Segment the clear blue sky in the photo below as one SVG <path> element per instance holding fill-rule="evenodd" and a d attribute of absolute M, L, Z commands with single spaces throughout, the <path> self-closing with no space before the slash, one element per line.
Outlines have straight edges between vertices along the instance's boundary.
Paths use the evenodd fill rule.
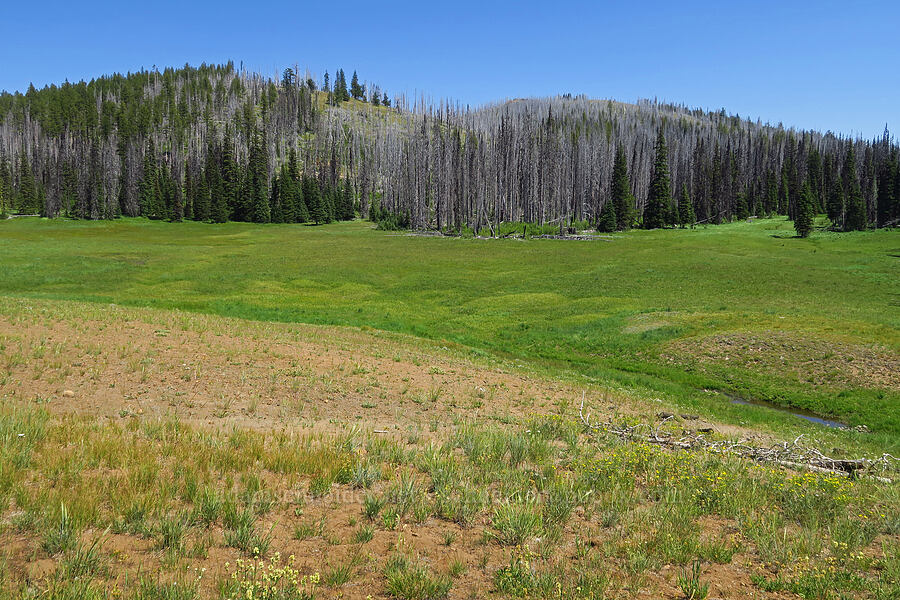
<path fill-rule="evenodd" d="M 886 122 L 900 133 L 900 7 L 898 0 L 839 2 L 830 0 L 730 1 L 627 0 L 620 2 L 521 2 L 400 0 L 291 2 L 247 1 L 238 3 L 183 0 L 179 2 L 8 2 L 2 11 L 3 32 L 0 36 L 0 90 L 25 90 L 31 81 L 38 87 L 50 82 L 75 81 L 116 71 L 232 60 L 268 74 L 296 62 L 317 73 L 342 67 L 393 92 L 423 92 L 433 98 L 447 97 L 473 105 L 509 97 L 542 96 L 568 92 L 626 101 L 654 97 L 695 107 L 717 109 L 787 125 L 872 137 L 880 134 Z"/>

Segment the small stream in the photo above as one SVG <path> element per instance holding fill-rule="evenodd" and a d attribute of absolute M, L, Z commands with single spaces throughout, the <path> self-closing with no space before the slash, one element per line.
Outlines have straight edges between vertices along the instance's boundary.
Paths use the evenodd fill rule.
<path fill-rule="evenodd" d="M 733 404 L 763 407 L 769 409 L 801 418 L 816 424 L 831 428 L 846 429 L 850 427 L 847 424 L 837 421 L 824 418 L 809 411 L 793 408 L 787 408 L 763 401 L 757 400 L 751 400 L 732 394 L 725 392 L 721 392 L 730 399 Z"/>

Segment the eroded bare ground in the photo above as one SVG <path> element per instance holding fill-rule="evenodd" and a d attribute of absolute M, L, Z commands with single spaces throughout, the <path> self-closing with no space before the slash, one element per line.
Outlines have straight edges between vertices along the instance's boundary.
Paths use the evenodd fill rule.
<path fill-rule="evenodd" d="M 166 449 L 165 441 L 154 446 L 143 437 L 137 424 L 174 420 L 224 436 L 248 429 L 264 437 L 276 431 L 290 437 L 310 434 L 345 435 L 355 423 L 369 440 L 386 438 L 398 447 L 420 452 L 431 442 L 442 444 L 467 423 L 477 428 L 525 422 L 535 414 L 573 418 L 583 392 L 594 409 L 651 419 L 660 406 L 640 404 L 615 391 L 585 388 L 533 375 L 515 365 L 471 358 L 465 351 L 398 335 L 338 328 L 250 322 L 181 313 L 103 306 L 0 299 L 0 394 L 7 406 L 40 404 L 74 435 L 66 452 L 85 442 L 85 422 L 121 424 L 111 435 L 119 442 Z M 386 598 L 384 557 L 398 553 L 418 557 L 433 573 L 455 572 L 449 598 L 480 598 L 498 594 L 497 573 L 518 551 L 485 535 L 498 529 L 489 508 L 477 513 L 468 524 L 437 517 L 435 508 L 421 518 L 404 517 L 395 524 L 365 518 L 364 491 L 337 484 L 324 493 L 309 495 L 317 476 L 260 469 L 253 473 L 276 500 L 260 514 L 255 530 L 268 533 L 270 550 L 297 557 L 299 572 L 328 574 L 351 564 L 348 581 L 319 584 L 316 593 L 319 598 Z M 626 527 L 595 506 L 578 505 L 557 532 L 543 563 L 570 574 L 582 567 L 604 573 L 607 597 L 683 598 L 677 579 L 683 568 L 670 564 L 632 565 L 631 551 L 650 543 L 644 538 L 665 535 L 653 505 L 639 500 Z M 181 555 L 159 544 L 156 533 L 105 533 L 102 546 L 107 563 L 105 589 L 112 589 L 148 574 L 162 581 L 199 579 L 201 597 L 216 597 L 238 559 L 248 554 L 228 545 L 221 519 L 205 527 L 193 527 L 184 536 Z M 711 515 L 696 521 L 697 547 L 724 548 L 729 560 L 706 560 L 702 574 L 713 598 L 794 598 L 788 591 L 764 591 L 751 581 L 751 574 L 774 576 L 734 520 Z M 54 554 L 46 548 L 46 534 L 20 526 L 27 512 L 14 498 L 3 516 L 0 541 L 5 549 L 7 578 L 41 590 L 60 573 L 66 554 Z M 406 467 L 386 462 L 368 494 L 389 496 Z M 79 478 L 132 482 L 127 458 L 117 470 L 100 470 Z M 157 457 L 160 482 L 178 471 L 178 455 Z M 897 545 L 897 536 L 880 535 L 864 545 L 863 551 L 878 557 L 885 542 Z M 245 479 L 223 469 L 223 490 Z M 89 527 L 79 534 L 85 545 L 105 532 Z M 429 484 L 419 473 L 416 492 L 423 495 Z M 56 489 L 47 498 L 67 500 L 66 491 Z M 30 486 L 56 485 L 31 475 Z M 361 541 L 359 530 L 371 527 L 371 540 Z M 190 458 L 193 447 L 178 446 L 177 451 Z M 364 445 L 351 451 L 360 455 L 372 452 Z"/>
<path fill-rule="evenodd" d="M 263 429 L 308 428 L 338 430 L 350 422 L 367 429 L 431 432 L 466 418 L 517 418 L 535 411 L 550 412 L 560 405 L 576 406 L 584 389 L 518 372 L 509 364 L 490 365 L 436 344 L 392 334 L 341 328 L 251 322 L 187 314 L 95 307 L 58 318 L 37 304 L 35 308 L 0 316 L 0 342 L 4 347 L 5 374 L 0 380 L 0 393 L 17 399 L 42 401 L 54 413 L 77 413 L 115 420 L 136 415 L 155 418 L 172 417 L 193 424 Z M 589 398 L 614 410 L 634 412 L 637 407 L 623 396 L 609 391 L 588 390 Z"/>
<path fill-rule="evenodd" d="M 776 375 L 790 374 L 801 380 L 824 385 L 850 385 L 873 388 L 900 389 L 900 355 L 885 347 L 838 342 L 832 339 L 817 339 L 776 331 L 753 333 L 725 333 L 698 339 L 681 340 L 671 344 L 669 354 L 673 357 L 707 363 L 729 364 Z"/>

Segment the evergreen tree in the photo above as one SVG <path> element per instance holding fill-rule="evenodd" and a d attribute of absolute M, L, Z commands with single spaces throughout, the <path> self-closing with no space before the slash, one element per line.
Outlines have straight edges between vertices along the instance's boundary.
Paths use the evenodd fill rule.
<path fill-rule="evenodd" d="M 844 219 L 844 231 L 865 230 L 867 225 L 866 207 L 856 169 L 856 163 L 853 145 L 852 142 L 849 147 L 846 165 L 846 180 L 847 190 L 846 207 Z"/>
<path fill-rule="evenodd" d="M 339 69 L 336 75 L 334 89 L 334 95 L 335 103 L 341 103 L 350 99 L 350 96 L 347 87 L 345 76 L 343 70 Z"/>
<path fill-rule="evenodd" d="M 195 189 L 194 178 L 189 161 L 186 161 L 184 169 L 185 171 L 184 198 L 184 219 L 193 220 L 193 202 L 195 195 Z"/>
<path fill-rule="evenodd" d="M 362 86 L 360 86 L 357 74 L 358 73 L 354 70 L 351 80 L 350 89 L 350 94 L 354 99 L 361 100 L 365 99 L 364 91 Z"/>
<path fill-rule="evenodd" d="M 78 199 L 78 176 L 76 171 L 71 163 L 67 163 L 63 170 L 63 174 L 62 187 L 60 197 L 61 200 L 60 211 L 63 216 L 67 218 L 74 218 Z"/>
<path fill-rule="evenodd" d="M 386 107 L 390 107 L 391 105 L 391 101 L 388 96 L 386 92 L 383 92 L 383 96 L 382 99 L 381 104 Z"/>
<path fill-rule="evenodd" d="M 786 166 L 782 171 L 779 189 L 778 200 L 778 204 L 775 213 L 783 215 L 788 213 L 788 207 L 790 203 L 790 195 L 787 171 Z"/>
<path fill-rule="evenodd" d="M 816 148 L 812 148 L 809 153 L 807 160 L 807 179 L 810 183 L 810 187 L 813 203 L 817 213 L 821 210 L 824 204 L 821 192 L 823 185 L 823 176 L 821 156 Z"/>
<path fill-rule="evenodd" d="M 335 201 L 336 191 L 332 186 L 327 186 L 322 196 L 322 199 L 325 216 L 325 223 L 330 223 L 336 219 L 336 203 Z"/>
<path fill-rule="evenodd" d="M 630 228 L 633 221 L 633 198 L 628 173 L 627 160 L 623 148 L 618 146 L 616 153 L 613 170 L 610 201 L 616 217 L 616 230 L 624 230 Z"/>
<path fill-rule="evenodd" d="M 270 221 L 273 223 L 285 223 L 285 215 L 283 209 L 283 191 L 280 186 L 280 182 L 277 175 L 272 178 L 270 189 L 269 205 L 270 215 Z"/>
<path fill-rule="evenodd" d="M 268 180 L 268 155 L 264 138 L 262 133 L 255 131 L 251 144 L 248 169 L 249 173 L 252 211 L 252 221 L 258 223 L 266 223 L 270 221 L 271 217 L 269 201 Z"/>
<path fill-rule="evenodd" d="M 656 156 L 648 194 L 647 203 L 645 210 L 643 227 L 647 229 L 661 228 L 665 226 L 667 212 L 671 203 L 670 180 L 667 153 L 667 148 L 663 131 L 661 126 L 657 134 L 656 150 Z"/>
<path fill-rule="evenodd" d="M 288 89 L 294 87 L 295 83 L 295 75 L 293 69 L 289 67 L 289 68 L 284 69 L 282 76 L 282 84 L 284 88 Z"/>
<path fill-rule="evenodd" d="M 736 207 L 736 216 L 737 220 L 746 220 L 750 215 L 746 192 L 744 190 L 738 194 L 737 198 Z"/>
<path fill-rule="evenodd" d="M 208 172 L 205 171 L 200 174 L 199 181 L 196 187 L 196 195 L 193 201 L 194 220 L 206 222 L 210 219 L 211 205 L 210 188 L 208 178 Z"/>
<path fill-rule="evenodd" d="M 86 204 L 82 207 L 81 218 L 92 219 L 100 218 L 105 201 L 105 196 L 102 183 L 101 170 L 101 164 L 99 144 L 95 141 L 91 144 L 90 155 L 90 167 L 88 175 L 87 200 Z"/>
<path fill-rule="evenodd" d="M 831 222 L 834 229 L 843 229 L 843 219 L 845 207 L 845 202 L 843 185 L 840 179 L 836 179 L 832 184 L 829 193 L 826 205 L 827 216 Z"/>
<path fill-rule="evenodd" d="M 352 189 L 349 180 L 345 179 L 343 185 L 341 199 L 339 219 L 342 220 L 353 220 L 355 216 L 355 210 Z"/>
<path fill-rule="evenodd" d="M 174 201 L 174 185 L 172 179 L 170 170 L 167 163 L 163 163 L 162 167 L 158 169 L 158 180 L 156 196 L 156 203 L 149 216 L 153 219 L 164 220 L 171 220 L 172 216 Z"/>
<path fill-rule="evenodd" d="M 10 196 L 11 184 L 11 178 L 8 174 L 8 168 L 6 158 L 0 155 L 0 220 L 4 220 L 8 218 L 8 201 Z"/>
<path fill-rule="evenodd" d="M 900 160 L 896 160 L 894 169 L 895 173 L 894 180 L 894 199 L 892 213 L 892 218 L 895 223 L 900 219 Z"/>
<path fill-rule="evenodd" d="M 602 232 L 611 232 L 617 230 L 617 218 L 616 213 L 615 204 L 611 199 L 606 201 L 601 210 L 596 227 L 597 231 Z"/>
<path fill-rule="evenodd" d="M 233 218 L 237 220 L 246 220 L 246 212 L 243 208 L 240 196 L 241 179 L 240 168 L 234 157 L 234 149 L 230 126 L 226 126 L 222 149 L 222 176 L 223 192 L 228 218 Z"/>
<path fill-rule="evenodd" d="M 812 230 L 815 213 L 814 199 L 809 180 L 803 185 L 799 199 L 796 208 L 794 221 L 794 225 L 797 235 L 804 238 L 808 237 Z"/>
<path fill-rule="evenodd" d="M 156 164 L 155 147 L 151 138 L 144 156 L 142 175 L 138 185 L 139 191 L 139 195 L 140 215 L 149 217 L 151 212 L 156 205 L 156 191 L 158 186 L 157 181 Z"/>
<path fill-rule="evenodd" d="M 696 218 L 692 202 L 688 192 L 687 184 L 685 183 L 682 188 L 678 206 L 679 224 L 683 227 L 690 225 L 692 228 L 696 221 Z"/>
<path fill-rule="evenodd" d="M 877 208 L 877 227 L 884 227 L 893 220 L 893 207 L 895 195 L 894 186 L 897 166 L 896 161 L 896 154 L 890 158 L 892 159 L 884 161 L 879 172 L 878 183 Z"/>
<path fill-rule="evenodd" d="M 778 201 L 778 182 L 773 168 L 768 168 L 766 175 L 766 185 L 764 205 L 763 211 L 766 217 L 776 212 Z"/>
<path fill-rule="evenodd" d="M 315 178 L 303 175 L 303 196 L 309 211 L 309 219 L 318 225 L 318 224 L 327 222 L 327 210 L 323 202 L 318 183 Z"/>
<path fill-rule="evenodd" d="M 276 182 L 279 196 L 280 209 L 282 222 L 291 223 L 296 222 L 295 193 L 295 188 L 293 179 L 290 173 L 290 158 L 289 161 L 282 164 L 278 174 Z"/>
<path fill-rule="evenodd" d="M 34 173 L 25 153 L 20 156 L 19 189 L 19 195 L 18 212 L 21 214 L 37 214 L 41 212 L 39 196 L 39 192 Z"/>
<path fill-rule="evenodd" d="M 173 196 L 174 194 L 173 202 L 172 215 L 171 217 L 173 222 L 181 222 L 184 217 L 184 204 L 183 187 L 180 180 L 180 177 L 175 177 L 173 172 Z"/>
<path fill-rule="evenodd" d="M 226 191 L 223 178 L 220 172 L 218 163 L 214 161 L 212 167 L 212 176 L 210 180 L 210 220 L 214 223 L 224 223 L 228 221 L 229 213 Z"/>

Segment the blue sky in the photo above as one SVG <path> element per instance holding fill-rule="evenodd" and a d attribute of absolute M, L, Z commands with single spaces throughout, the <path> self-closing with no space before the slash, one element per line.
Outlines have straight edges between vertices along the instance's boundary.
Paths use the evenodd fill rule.
<path fill-rule="evenodd" d="M 2 11 L 3 34 L 0 38 L 0 88 L 10 91 L 110 73 L 191 63 L 234 61 L 268 74 L 295 63 L 319 73 L 342 67 L 393 92 L 404 91 L 476 105 L 505 98 L 573 93 L 627 101 L 653 97 L 694 107 L 718 109 L 789 126 L 827 130 L 870 138 L 881 133 L 886 122 L 900 133 L 900 1 L 683 1 L 629 0 L 625 2 L 470 2 L 407 2 L 403 0 L 318 2 L 184 2 L 171 2 L 9 2 Z"/>

